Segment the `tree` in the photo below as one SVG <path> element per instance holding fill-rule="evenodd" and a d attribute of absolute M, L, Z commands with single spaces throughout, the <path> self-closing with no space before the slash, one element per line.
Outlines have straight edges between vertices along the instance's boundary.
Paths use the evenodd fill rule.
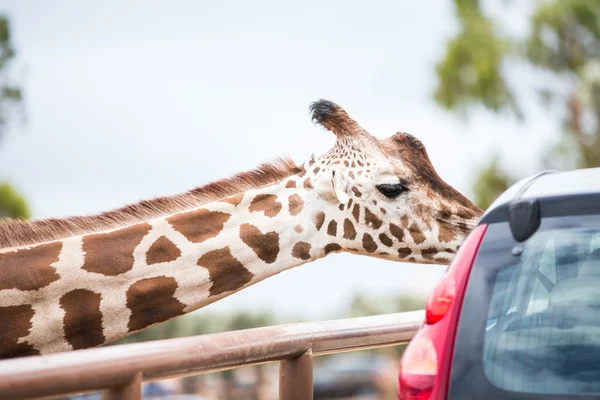
<path fill-rule="evenodd" d="M 6 133 L 10 126 L 10 124 L 16 117 L 24 115 L 22 89 L 14 81 L 12 75 L 14 72 L 12 65 L 14 61 L 15 51 L 11 41 L 10 24 L 8 18 L 4 16 L 0 16 L 0 138 Z"/>
<path fill-rule="evenodd" d="M 13 121 L 20 116 L 24 117 L 22 89 L 14 81 L 11 75 L 14 71 L 11 67 L 14 60 L 15 51 L 12 45 L 9 20 L 4 16 L 0 16 L 0 140 L 6 134 Z M 24 198 L 17 193 L 8 183 L 0 183 L 0 218 L 8 217 L 24 219 L 29 218 L 30 213 Z"/>
<path fill-rule="evenodd" d="M 30 218 L 30 212 L 28 207 L 24 198 L 20 195 L 7 183 L 0 183 L 0 218 L 26 219 Z"/>
<path fill-rule="evenodd" d="M 514 116 L 519 120 L 525 120 L 527 116 L 507 78 L 508 72 L 515 68 L 528 68 L 537 72 L 550 76 L 535 87 L 530 82 L 519 82 L 536 95 L 538 104 L 553 115 L 561 115 L 553 145 L 545 149 L 539 165 L 547 168 L 562 169 L 600 166 L 600 2 L 585 0 L 556 0 L 527 2 L 533 8 L 529 18 L 530 31 L 523 37 L 512 37 L 503 32 L 500 21 L 487 17 L 482 7 L 488 3 L 478 0 L 454 0 L 455 11 L 460 25 L 459 33 L 448 41 L 444 55 L 436 66 L 437 86 L 433 95 L 436 102 L 444 108 L 467 116 L 476 107 L 482 107 L 495 113 Z M 479 171 L 475 189 L 476 202 L 484 208 L 514 180 L 501 166 L 497 157 L 493 157 L 488 166 Z M 505 7 L 524 7 L 525 2 L 506 2 Z"/>

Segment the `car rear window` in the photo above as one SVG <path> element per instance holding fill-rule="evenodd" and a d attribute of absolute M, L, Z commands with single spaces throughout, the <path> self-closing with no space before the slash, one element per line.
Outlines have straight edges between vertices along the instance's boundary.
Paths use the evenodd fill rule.
<path fill-rule="evenodd" d="M 450 398 L 524 399 L 581 396 L 600 397 L 600 218 L 596 216 L 546 218 L 538 231 L 524 243 L 514 242 L 507 223 L 491 224 L 483 240 L 468 282 L 456 339 L 451 375 Z"/>

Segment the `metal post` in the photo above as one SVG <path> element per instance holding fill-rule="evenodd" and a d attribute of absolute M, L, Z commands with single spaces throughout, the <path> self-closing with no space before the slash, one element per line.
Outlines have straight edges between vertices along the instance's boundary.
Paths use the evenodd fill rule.
<path fill-rule="evenodd" d="M 312 351 L 310 348 L 307 352 L 296 358 L 280 361 L 279 371 L 280 375 L 279 384 L 279 392 L 280 400 L 313 400 L 313 370 Z"/>
<path fill-rule="evenodd" d="M 127 384 L 123 386 L 114 387 L 109 389 L 102 392 L 102 400 L 142 400 L 142 373 L 138 371 L 134 376 L 131 381 Z"/>

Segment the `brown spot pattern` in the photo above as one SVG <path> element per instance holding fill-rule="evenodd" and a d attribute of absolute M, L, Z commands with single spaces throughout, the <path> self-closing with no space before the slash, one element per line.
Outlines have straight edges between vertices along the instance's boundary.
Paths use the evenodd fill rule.
<path fill-rule="evenodd" d="M 359 204 L 355 203 L 352 212 L 352 214 L 356 221 L 357 222 L 359 222 L 360 212 L 360 208 Z"/>
<path fill-rule="evenodd" d="M 90 272 L 102 274 L 108 276 L 115 276 L 126 272 L 132 269 L 134 261 L 134 250 L 146 234 L 151 230 L 151 226 L 147 223 L 141 223 L 129 227 L 106 233 L 91 234 L 83 237 L 83 250 L 85 253 L 85 260 L 82 269 Z"/>
<path fill-rule="evenodd" d="M 212 296 L 231 291 L 239 290 L 247 283 L 251 280 L 254 275 L 243 266 L 241 262 L 232 255 L 229 246 L 224 248 L 213 250 L 206 253 L 199 258 L 198 264 L 208 270 L 212 284 L 209 292 Z"/>
<path fill-rule="evenodd" d="M 325 255 L 329 254 L 331 252 L 340 251 L 342 248 L 339 244 L 335 243 L 330 243 L 326 245 L 324 249 L 325 251 Z"/>
<path fill-rule="evenodd" d="M 126 305 L 130 309 L 131 313 L 128 325 L 129 332 L 141 330 L 151 325 L 165 321 L 182 314 L 185 307 L 185 305 L 175 298 L 174 294 L 178 286 L 177 281 L 172 277 L 161 276 L 139 280 L 132 284 L 127 291 L 126 296 Z"/>
<path fill-rule="evenodd" d="M 416 244 L 420 244 L 424 242 L 426 240 L 426 236 L 424 234 L 420 229 L 414 222 L 409 228 L 409 232 L 413 239 Z"/>
<path fill-rule="evenodd" d="M 305 189 L 309 189 L 313 188 L 312 182 L 311 182 L 310 178 L 306 178 L 304 181 L 303 186 Z"/>
<path fill-rule="evenodd" d="M 447 224 L 441 223 L 439 225 L 439 231 L 438 240 L 441 242 L 449 242 L 455 239 L 456 236 L 455 231 L 453 231 Z"/>
<path fill-rule="evenodd" d="M 279 234 L 276 232 L 270 232 L 263 234 L 256 226 L 244 223 L 240 227 L 240 237 L 243 242 L 251 248 L 260 259 L 269 264 L 275 262 L 280 251 L 279 240 Z"/>
<path fill-rule="evenodd" d="M 34 315 L 34 311 L 32 307 L 28 305 L 13 306 L 0 307 L 0 359 L 5 358 L 37 354 L 40 354 L 30 343 L 18 343 L 19 338 L 27 336 L 32 326 L 31 320 Z"/>
<path fill-rule="evenodd" d="M 343 224 L 344 229 L 344 233 L 343 238 L 351 240 L 355 239 L 357 234 L 353 224 L 347 217 L 344 221 L 344 226 Z"/>
<path fill-rule="evenodd" d="M 402 228 L 394 224 L 390 223 L 390 232 L 399 242 L 403 242 L 404 238 L 404 232 Z"/>
<path fill-rule="evenodd" d="M 249 212 L 258 212 L 263 211 L 265 216 L 269 217 L 273 217 L 279 214 L 282 208 L 282 204 L 277 201 L 277 196 L 270 194 L 258 194 L 252 201 L 249 207 Z"/>
<path fill-rule="evenodd" d="M 231 204 L 236 207 L 240 205 L 240 204 L 244 198 L 244 193 L 240 193 L 233 196 L 225 198 L 226 199 L 221 200 L 221 202 Z"/>
<path fill-rule="evenodd" d="M 463 208 L 456 212 L 456 215 L 461 219 L 472 219 L 478 216 L 480 214 L 479 213 L 472 209 L 467 208 Z"/>
<path fill-rule="evenodd" d="M 316 174 L 320 171 L 320 167 L 315 167 L 313 171 L 314 174 Z"/>
<path fill-rule="evenodd" d="M 309 243 L 305 242 L 299 242 L 294 245 L 294 246 L 292 250 L 292 256 L 299 259 L 304 260 L 308 260 L 311 258 L 310 253 L 311 246 Z"/>
<path fill-rule="evenodd" d="M 373 213 L 367 208 L 365 206 L 365 221 L 368 226 L 370 226 L 375 229 L 379 229 L 380 228 L 382 224 L 382 220 L 380 219 Z"/>
<path fill-rule="evenodd" d="M 391 247 L 393 244 L 393 240 L 388 236 L 384 233 L 381 233 L 379 236 L 379 240 L 386 246 Z"/>
<path fill-rule="evenodd" d="M 64 311 L 63 323 L 65 339 L 75 350 L 98 346 L 105 342 L 105 338 L 103 334 L 102 315 L 100 310 L 101 294 L 85 289 L 75 289 L 63 295 L 60 299 L 60 306 Z"/>
<path fill-rule="evenodd" d="M 412 250 L 409 248 L 399 248 L 398 250 L 398 254 L 400 258 L 405 258 L 412 254 Z"/>
<path fill-rule="evenodd" d="M 336 236 L 337 234 L 337 223 L 335 220 L 331 220 L 329 224 L 328 225 L 327 231 L 328 235 L 332 236 Z"/>
<path fill-rule="evenodd" d="M 353 172 L 351 170 L 348 174 L 351 179 L 355 180 L 356 178 Z"/>
<path fill-rule="evenodd" d="M 403 228 L 407 228 L 409 223 L 409 220 L 407 216 L 406 215 L 401 218 L 401 224 Z"/>
<path fill-rule="evenodd" d="M 323 224 L 324 224 L 325 214 L 324 212 L 320 211 L 316 213 L 314 219 L 315 225 L 317 230 L 320 230 Z"/>
<path fill-rule="evenodd" d="M 291 216 L 296 216 L 301 212 L 303 208 L 304 202 L 301 197 L 297 194 L 293 194 L 289 196 L 288 201 L 289 212 Z"/>
<path fill-rule="evenodd" d="M 429 248 L 421 250 L 421 254 L 424 259 L 429 260 L 433 260 L 435 255 L 438 253 L 437 249 L 434 248 L 434 247 L 430 247 L 432 248 Z"/>
<path fill-rule="evenodd" d="M 230 214 L 216 211 L 211 211 L 204 209 L 199 209 L 183 213 L 177 214 L 167 219 L 174 229 L 184 235 L 186 239 L 194 243 L 200 243 L 217 236 L 222 231 L 224 224 L 228 221 L 231 216 Z"/>
<path fill-rule="evenodd" d="M 157 264 L 158 263 L 174 261 L 181 256 L 181 252 L 179 248 L 170 240 L 166 236 L 161 236 L 151 245 L 146 255 L 146 263 L 149 265 Z"/>
<path fill-rule="evenodd" d="M 288 188 L 296 188 L 296 181 L 294 180 L 288 180 L 285 187 Z"/>
<path fill-rule="evenodd" d="M 352 187 L 352 190 L 354 194 L 358 197 L 361 197 L 362 195 L 362 194 L 356 187 Z"/>
<path fill-rule="evenodd" d="M 0 253 L 0 290 L 7 289 L 15 289 L 27 291 L 40 289 L 59 279 L 59 276 L 51 265 L 59 260 L 59 255 L 63 245 L 59 242 L 39 245 L 26 249 L 22 249 L 15 252 Z"/>
<path fill-rule="evenodd" d="M 343 211 L 345 206 L 344 204 L 340 204 L 338 207 L 340 211 Z"/>
<path fill-rule="evenodd" d="M 226 198 L 220 201 L 223 202 L 228 203 L 233 205 L 237 207 L 242 201 L 244 196 L 244 193 L 240 193 L 231 197 Z"/>
<path fill-rule="evenodd" d="M 367 252 L 372 253 L 376 251 L 378 247 L 376 243 L 373 239 L 372 236 L 367 233 L 363 233 L 362 243 L 363 247 Z"/>
<path fill-rule="evenodd" d="M 302 225 L 299 224 L 295 226 L 294 229 L 297 233 L 302 233 L 304 229 L 303 229 Z"/>

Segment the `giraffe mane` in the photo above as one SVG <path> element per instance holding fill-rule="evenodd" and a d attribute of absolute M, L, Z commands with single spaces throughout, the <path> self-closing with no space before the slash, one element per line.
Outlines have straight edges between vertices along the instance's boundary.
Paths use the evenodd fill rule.
<path fill-rule="evenodd" d="M 289 158 L 277 158 L 270 162 L 261 164 L 255 169 L 239 173 L 227 178 L 212 182 L 181 194 L 154 198 L 95 215 L 81 216 L 75 216 L 64 218 L 53 218 L 29 221 L 8 219 L 0 220 L 0 249 L 48 242 L 74 236 L 120 228 L 151 219 L 188 210 L 244 192 L 248 190 L 259 188 L 279 181 L 289 176 L 302 172 L 303 168 L 299 167 Z"/>

